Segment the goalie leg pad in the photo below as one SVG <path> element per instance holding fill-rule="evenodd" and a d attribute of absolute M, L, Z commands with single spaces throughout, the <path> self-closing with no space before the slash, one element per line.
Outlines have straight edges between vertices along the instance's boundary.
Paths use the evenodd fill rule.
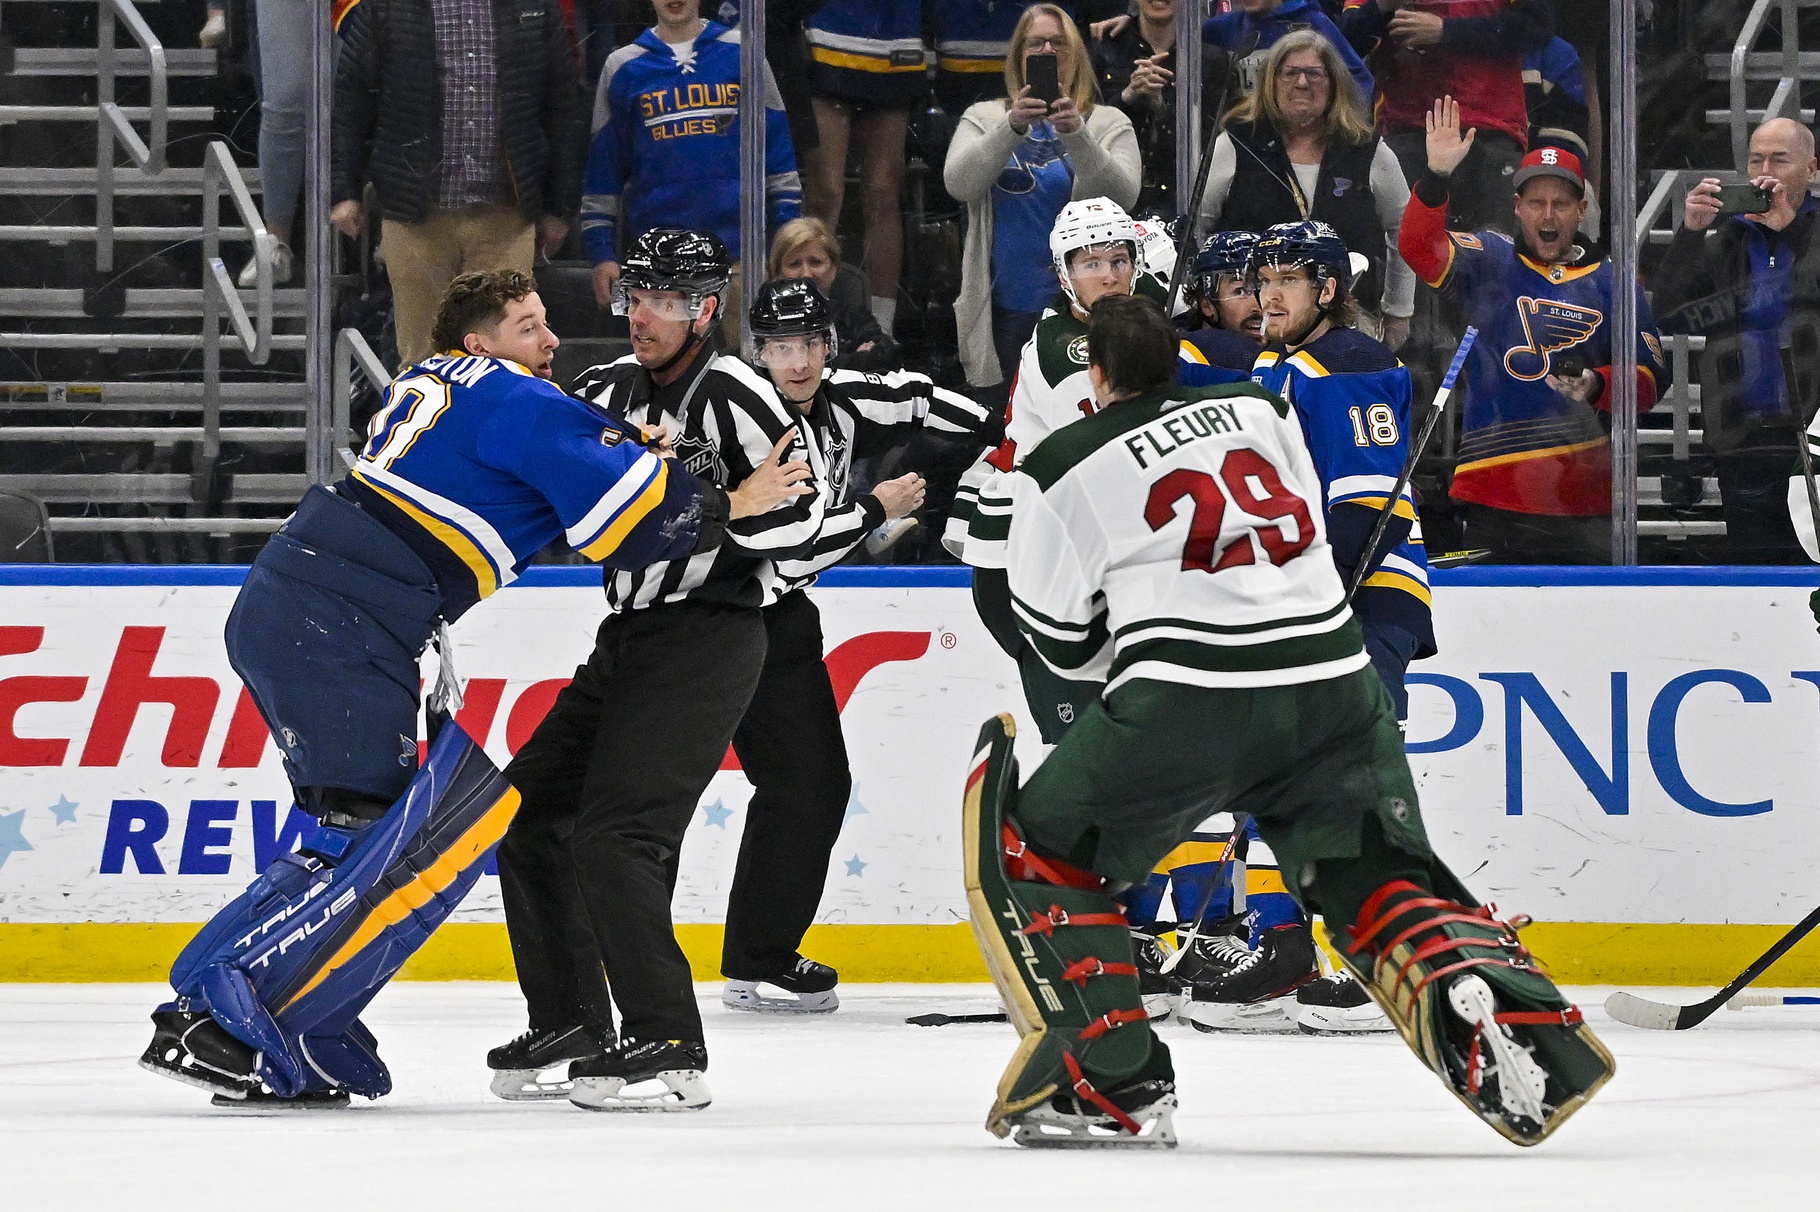
<path fill-rule="evenodd" d="M 1011 810 L 1017 787 L 1013 720 L 1002 714 L 984 724 L 963 802 L 964 865 L 971 923 L 988 968 L 1022 1040 L 1002 1078 L 986 1125 L 996 1136 L 1008 1136 L 1031 1116 L 1031 1131 L 1018 1133 L 1019 1144 L 1173 1143 L 1173 1133 L 1159 1133 L 1140 1122 L 1112 1096 L 1133 1082 L 1146 1088 L 1139 1110 L 1174 1098 L 1167 1050 L 1148 1028 L 1127 921 L 1098 876 L 1025 848 Z M 1074 1132 L 1039 1132 L 1034 1124 L 1053 1112 L 1080 1120 L 1102 1119 L 1114 1131 L 1090 1142 Z"/>
<path fill-rule="evenodd" d="M 1474 1112 L 1506 1138 L 1524 1147 L 1541 1142 L 1593 1096 L 1615 1072 L 1614 1059 L 1519 941 L 1516 932 L 1528 920 L 1498 921 L 1491 906 L 1473 907 L 1432 895 L 1408 880 L 1390 880 L 1365 902 L 1339 951 L 1342 958 L 1421 1059 Z"/>
<path fill-rule="evenodd" d="M 460 727 L 445 728 L 408 790 L 380 821 L 358 832 L 338 862 L 310 853 L 282 856 L 190 943 L 172 969 L 172 983 L 185 1009 L 208 1013 L 225 1031 L 259 1053 L 254 1077 L 279 1098 L 343 1087 L 373 1099 L 389 1091 L 390 1082 L 371 1035 L 358 1021 L 360 1011 L 466 896 L 516 811 L 519 795 Z M 333 853 L 335 845 L 308 848 Z"/>

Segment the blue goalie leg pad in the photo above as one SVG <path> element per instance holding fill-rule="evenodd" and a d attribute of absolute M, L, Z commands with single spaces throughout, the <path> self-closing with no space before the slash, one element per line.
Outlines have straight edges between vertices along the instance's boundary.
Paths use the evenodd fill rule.
<path fill-rule="evenodd" d="M 517 809 L 519 796 L 482 750 L 457 726 L 445 727 L 413 782 L 384 818 L 356 834 L 339 862 L 312 854 L 283 855 L 190 943 L 172 970 L 172 985 L 193 1009 L 205 1010 L 229 1033 L 260 1052 L 258 1077 L 282 1098 L 335 1085 L 375 1098 L 391 1087 L 372 1038 L 356 1016 L 459 904 L 482 873 Z M 322 847 L 305 847 L 333 853 L 340 839 L 324 838 Z"/>

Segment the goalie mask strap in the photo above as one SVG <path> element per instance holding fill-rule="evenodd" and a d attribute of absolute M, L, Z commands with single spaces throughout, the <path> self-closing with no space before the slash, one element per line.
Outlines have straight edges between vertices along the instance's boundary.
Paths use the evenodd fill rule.
<path fill-rule="evenodd" d="M 1008 875 L 1015 880 L 1046 883 L 1088 891 L 1102 891 L 1104 882 L 1099 876 L 1059 859 L 1042 856 L 1028 846 L 1013 824 L 1007 820 L 1002 827 L 1003 850 Z"/>
<path fill-rule="evenodd" d="M 1086 1078 L 1079 1064 L 1071 1052 L 1063 1051 L 1063 1060 L 1074 1091 L 1078 1097 L 1091 1104 L 1117 1122 L 1125 1131 L 1134 1136 L 1140 1135 L 1141 1130 L 1137 1122 L 1093 1086 Z"/>
<path fill-rule="evenodd" d="M 1034 914 L 1031 920 L 1020 932 L 1025 935 L 1039 934 L 1052 939 L 1055 928 L 1072 926 L 1081 927 L 1119 926 L 1128 928 L 1128 921 L 1122 913 L 1094 913 L 1070 915 L 1060 904 L 1055 904 L 1045 913 Z"/>

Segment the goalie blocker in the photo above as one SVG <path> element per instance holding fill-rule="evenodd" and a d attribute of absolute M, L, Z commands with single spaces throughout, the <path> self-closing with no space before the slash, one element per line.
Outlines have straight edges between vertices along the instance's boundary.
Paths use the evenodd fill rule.
<path fill-rule="evenodd" d="M 239 898 L 216 915 L 179 955 L 170 978 L 177 997 L 154 1011 L 155 1036 L 139 1063 L 147 1069 L 215 1092 L 218 1104 L 278 1099 L 325 1106 L 344 1105 L 348 1092 L 377 1099 L 392 1088 L 374 1038 L 357 1015 L 466 896 L 518 808 L 519 794 L 457 724 L 443 726 L 425 764 L 384 818 L 357 831 L 321 826 L 297 853 L 282 854 Z"/>

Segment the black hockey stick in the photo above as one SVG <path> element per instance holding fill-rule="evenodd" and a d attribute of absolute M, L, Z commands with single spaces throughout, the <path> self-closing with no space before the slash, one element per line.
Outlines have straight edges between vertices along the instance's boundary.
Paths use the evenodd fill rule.
<path fill-rule="evenodd" d="M 934 1012 L 907 1017 L 905 1021 L 907 1025 L 915 1025 L 921 1027 L 932 1027 L 956 1024 L 1008 1022 L 1008 1016 L 1003 1010 L 997 1012 L 970 1014 L 949 1014 Z"/>
<path fill-rule="evenodd" d="M 1685 1030 L 1701 1023 L 1759 977 L 1820 923 L 1820 907 L 1816 907 L 1757 960 L 1711 998 L 1693 1005 L 1679 1006 L 1658 1002 L 1621 991 L 1615 992 L 1606 1000 L 1605 1009 L 1616 1020 L 1637 1027 L 1660 1030 Z"/>
<path fill-rule="evenodd" d="M 1404 491 L 1429 440 L 1437 427 L 1466 358 L 1476 339 L 1477 328 L 1467 327 L 1455 355 L 1434 398 L 1431 410 L 1416 441 L 1411 447 L 1408 457 L 1391 493 L 1381 510 L 1346 591 L 1345 600 L 1349 605 L 1376 562 L 1374 556 Z"/>
<path fill-rule="evenodd" d="M 1170 291 L 1164 314 L 1173 318 L 1184 280 L 1192 273 L 1193 238 L 1200 206 L 1210 174 L 1213 152 L 1220 130 L 1220 122 L 1228 103 L 1232 86 L 1239 74 L 1239 65 L 1255 51 L 1260 38 L 1259 31 L 1254 30 L 1236 50 L 1224 51 L 1226 63 L 1218 102 L 1214 111 L 1214 129 L 1208 132 L 1200 154 L 1195 182 L 1189 199 L 1189 206 L 1180 212 L 1181 229 L 1177 241 L 1175 265 L 1171 272 Z M 1200 121 L 1198 113 L 1194 120 Z"/>
<path fill-rule="evenodd" d="M 1227 877 L 1229 866 L 1241 839 L 1245 834 L 1250 821 L 1249 814 L 1235 812 L 1233 829 L 1217 861 L 1213 877 L 1210 881 L 1208 891 L 1186 937 L 1180 941 L 1175 951 L 1164 960 L 1159 969 L 1162 974 L 1170 973 L 1181 961 L 1199 934 L 1220 882 Z"/>

